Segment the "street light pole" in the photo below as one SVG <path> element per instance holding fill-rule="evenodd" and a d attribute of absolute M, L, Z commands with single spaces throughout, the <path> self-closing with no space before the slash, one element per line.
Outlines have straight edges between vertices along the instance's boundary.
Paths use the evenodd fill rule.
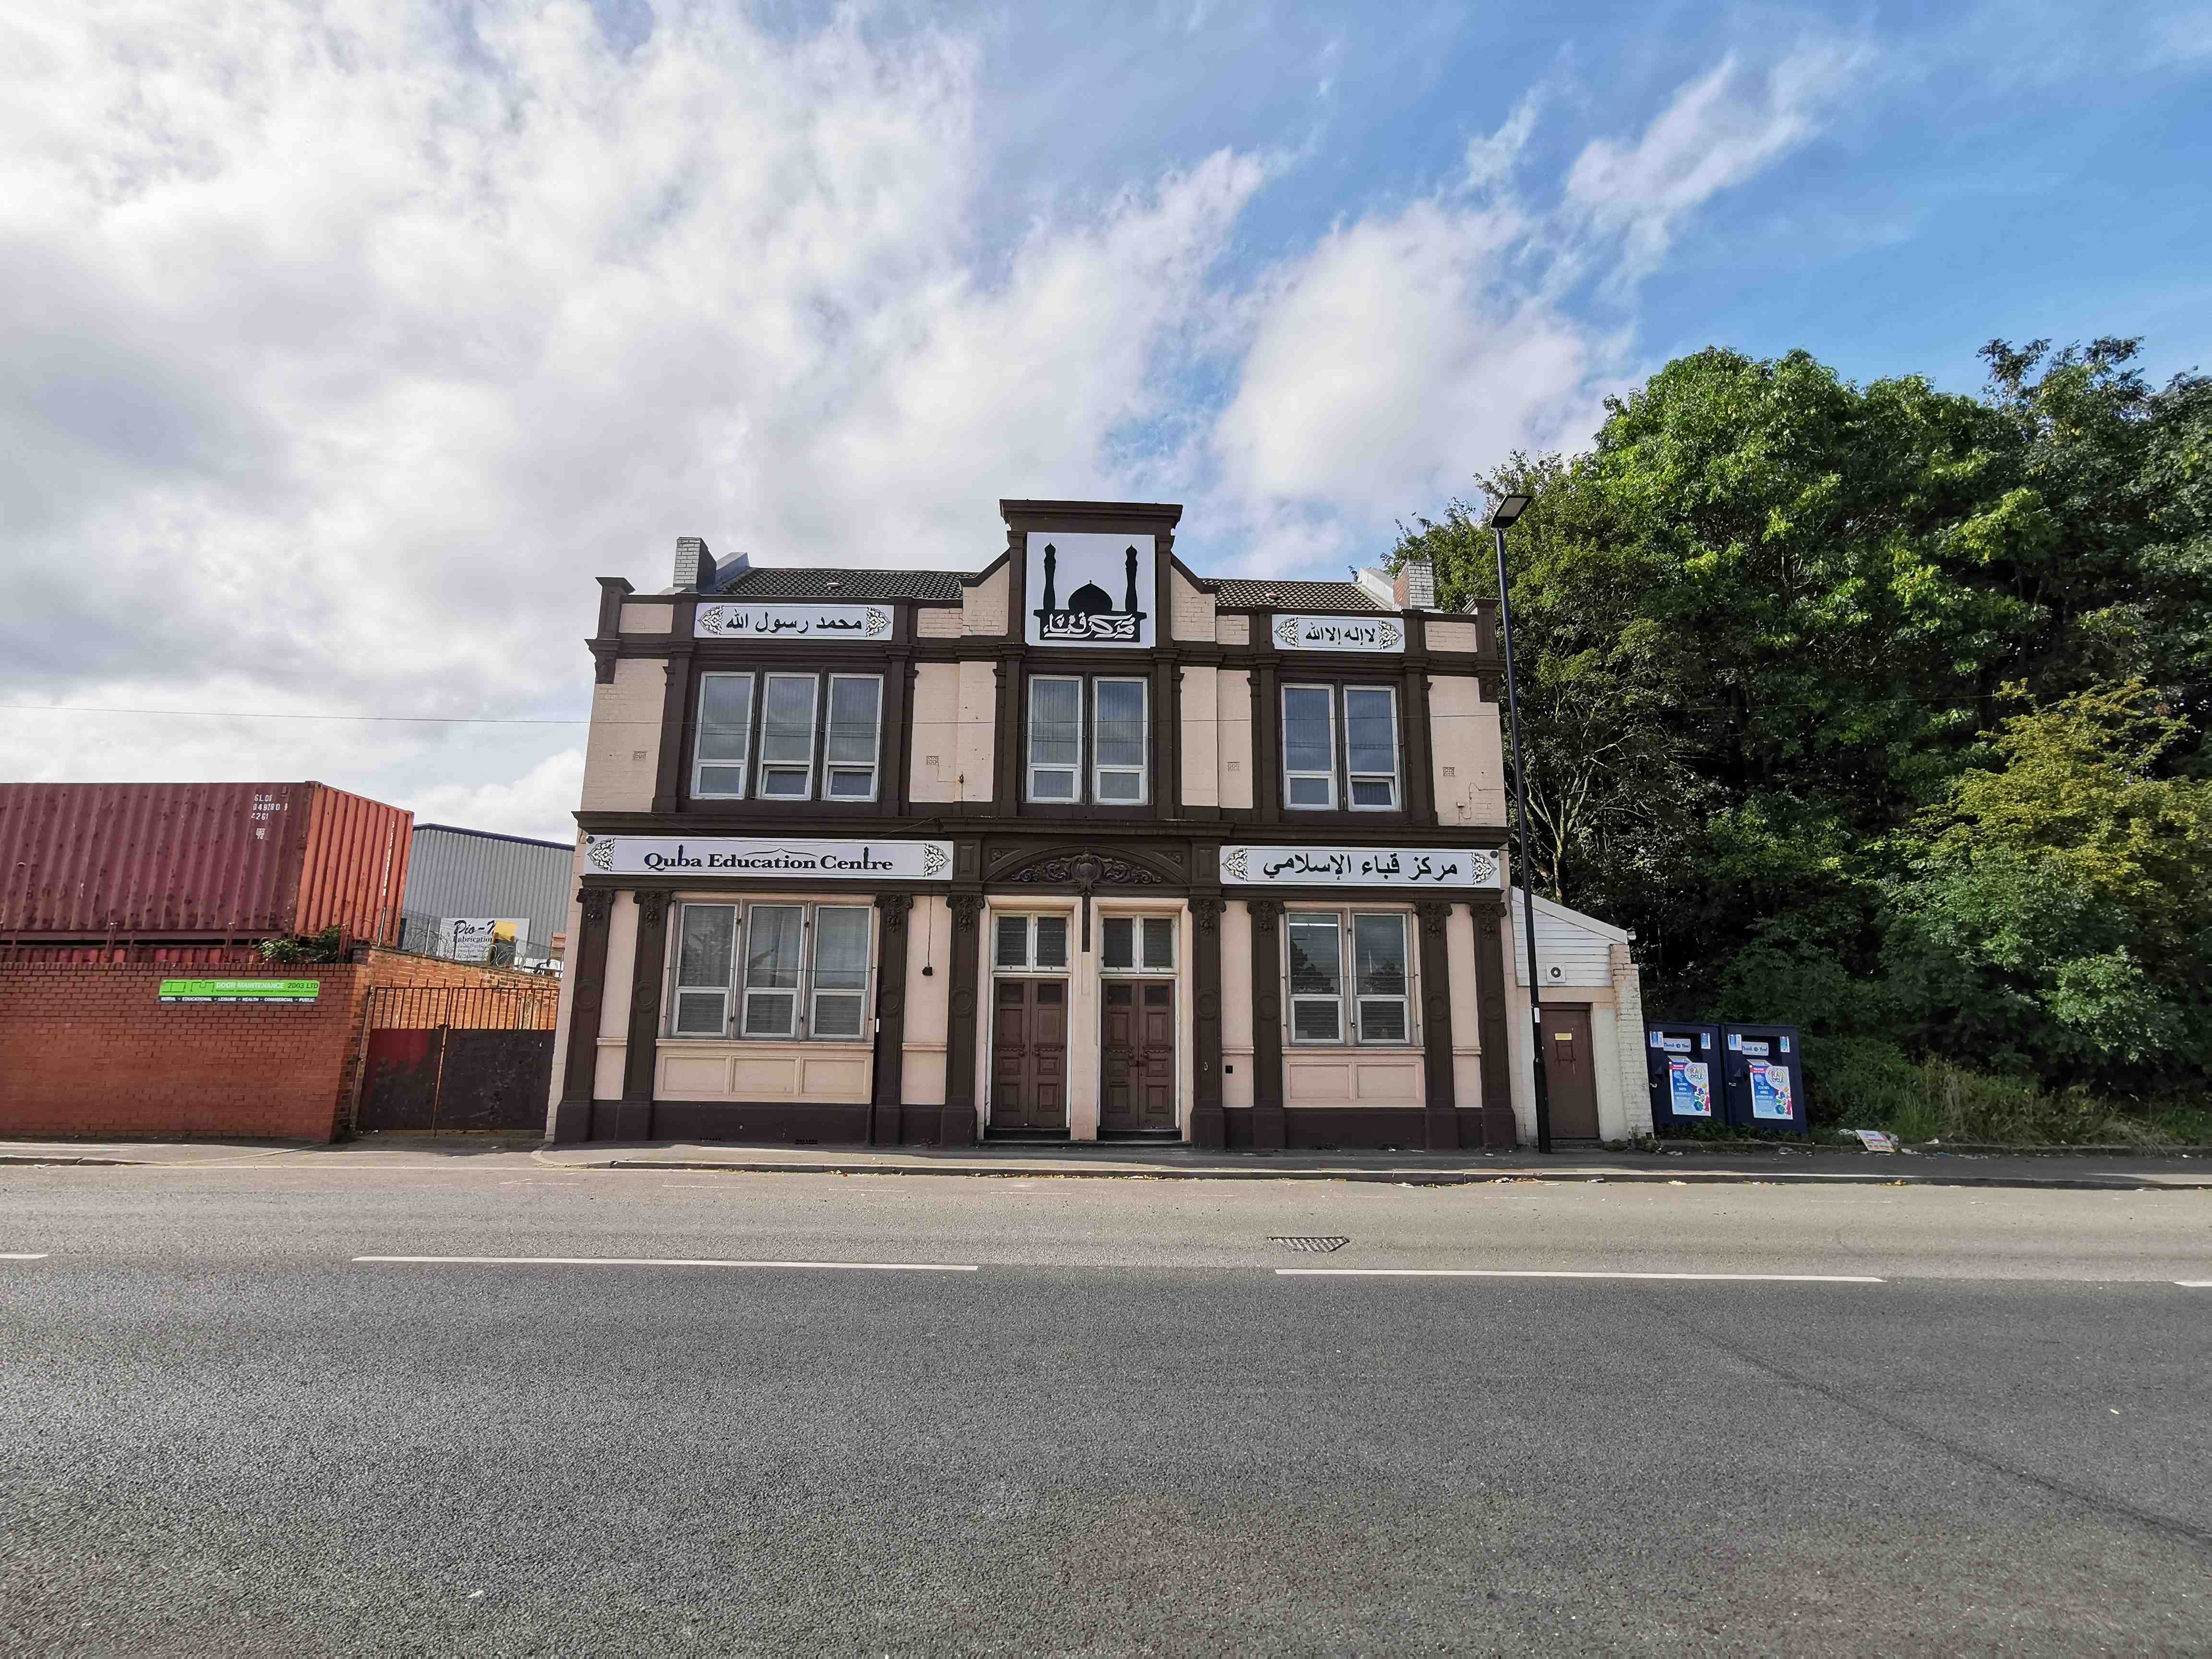
<path fill-rule="evenodd" d="M 1505 552 L 1506 530 L 1532 502 L 1530 495 L 1516 493 L 1498 502 L 1489 523 L 1494 536 L 1516 804 L 1516 866 L 1524 899 L 1524 927 L 1530 1001 L 1534 1117 L 1539 1152 L 1552 1152 L 1551 1122 L 1537 957 L 1537 937 L 1533 898 L 1533 867 L 1528 856 L 1528 815 Z"/>

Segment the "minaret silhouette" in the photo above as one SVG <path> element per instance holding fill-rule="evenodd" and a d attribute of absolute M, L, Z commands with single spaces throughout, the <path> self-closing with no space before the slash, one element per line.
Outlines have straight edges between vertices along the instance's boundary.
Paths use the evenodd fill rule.
<path fill-rule="evenodd" d="M 1139 555 L 1133 544 L 1127 549 L 1126 569 L 1125 613 L 1135 615 L 1138 608 L 1137 592 L 1137 569 Z"/>
<path fill-rule="evenodd" d="M 1055 586 L 1056 550 L 1054 544 L 1048 544 L 1044 552 L 1043 562 L 1044 580 L 1042 610 L 1048 612 L 1056 610 Z"/>

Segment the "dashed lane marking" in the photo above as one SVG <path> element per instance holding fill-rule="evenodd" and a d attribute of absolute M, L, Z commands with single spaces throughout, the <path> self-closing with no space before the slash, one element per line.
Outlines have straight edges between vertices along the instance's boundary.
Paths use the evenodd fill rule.
<path fill-rule="evenodd" d="M 1887 1279 L 1873 1279 L 1866 1274 L 1632 1274 L 1629 1272 L 1569 1272 L 1565 1270 L 1533 1270 L 1529 1267 L 1275 1267 L 1278 1279 L 1726 1279 L 1758 1283 L 1779 1283 L 1783 1285 L 1887 1285 Z"/>
<path fill-rule="evenodd" d="M 810 1269 L 885 1272 L 970 1273 L 980 1271 L 976 1265 L 915 1262 L 878 1262 L 666 1258 L 599 1258 L 529 1256 L 422 1255 L 362 1255 L 350 1259 L 356 1263 L 388 1263 L 428 1265 L 522 1265 Z"/>

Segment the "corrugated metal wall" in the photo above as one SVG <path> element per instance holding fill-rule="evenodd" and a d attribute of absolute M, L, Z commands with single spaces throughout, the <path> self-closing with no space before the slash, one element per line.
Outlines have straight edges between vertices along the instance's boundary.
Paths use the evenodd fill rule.
<path fill-rule="evenodd" d="M 389 939 L 396 930 L 412 814 L 313 782 L 287 783 L 0 784 L 0 941 L 78 940 L 216 941 L 313 932 L 336 922 L 356 940 Z"/>
<path fill-rule="evenodd" d="M 543 945 L 564 929 L 574 884 L 574 848 L 435 825 L 422 825 L 414 828 L 404 906 L 410 918 L 528 918 L 530 939 Z"/>

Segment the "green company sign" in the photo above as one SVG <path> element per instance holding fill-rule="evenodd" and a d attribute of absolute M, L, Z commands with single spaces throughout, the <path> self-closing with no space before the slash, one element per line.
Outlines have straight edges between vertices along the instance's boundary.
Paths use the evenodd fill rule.
<path fill-rule="evenodd" d="M 158 1000 L 162 1002 L 273 1003 L 312 1003 L 318 1000 L 320 982 L 315 980 L 203 980 L 177 979 L 161 981 Z"/>

